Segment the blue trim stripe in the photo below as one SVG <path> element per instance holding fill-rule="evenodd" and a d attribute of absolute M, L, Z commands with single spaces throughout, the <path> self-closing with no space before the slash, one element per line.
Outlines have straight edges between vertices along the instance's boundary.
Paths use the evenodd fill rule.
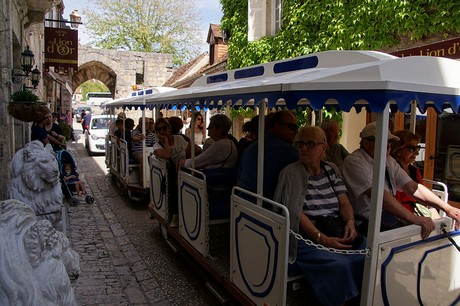
<path fill-rule="evenodd" d="M 263 75 L 265 70 L 263 66 L 259 66 L 257 67 L 249 68 L 235 71 L 234 76 L 235 79 L 248 78 L 252 77 L 261 76 Z"/>
<path fill-rule="evenodd" d="M 199 191 L 196 187 L 186 182 L 182 182 L 184 183 L 180 187 L 180 192 L 179 196 L 181 197 L 181 202 L 184 203 L 183 196 L 182 198 L 183 192 L 187 192 L 195 198 L 196 208 L 196 217 L 194 226 L 191 230 L 187 227 L 187 223 L 184 222 L 185 233 L 186 232 L 189 239 L 193 241 L 197 239 L 201 230 L 202 222 L 201 216 L 201 212 L 203 208 L 203 199 L 201 199 Z M 182 208 L 182 215 L 184 216 L 183 206 Z M 190 204 L 192 203 L 187 203 Z"/>
<path fill-rule="evenodd" d="M 276 63 L 274 66 L 274 72 L 275 74 L 294 71 L 314 68 L 318 66 L 319 61 L 317 56 L 312 56 L 310 57 L 297 59 L 284 61 L 280 63 Z"/>

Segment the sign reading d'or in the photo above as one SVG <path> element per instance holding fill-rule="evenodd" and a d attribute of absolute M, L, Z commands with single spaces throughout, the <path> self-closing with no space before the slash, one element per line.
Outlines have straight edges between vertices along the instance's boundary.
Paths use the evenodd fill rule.
<path fill-rule="evenodd" d="M 69 29 L 45 27 L 45 70 L 49 71 L 49 67 L 54 67 L 56 71 L 62 67 L 66 73 L 71 68 L 76 70 L 78 66 L 78 31 Z"/>

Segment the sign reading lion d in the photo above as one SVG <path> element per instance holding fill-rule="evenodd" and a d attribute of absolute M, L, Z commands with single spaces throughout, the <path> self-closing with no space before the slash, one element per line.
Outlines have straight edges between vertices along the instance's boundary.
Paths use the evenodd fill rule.
<path fill-rule="evenodd" d="M 54 67 L 56 71 L 62 67 L 66 73 L 70 68 L 77 69 L 78 65 L 78 31 L 69 29 L 45 27 L 45 70 L 49 70 L 49 67 Z"/>

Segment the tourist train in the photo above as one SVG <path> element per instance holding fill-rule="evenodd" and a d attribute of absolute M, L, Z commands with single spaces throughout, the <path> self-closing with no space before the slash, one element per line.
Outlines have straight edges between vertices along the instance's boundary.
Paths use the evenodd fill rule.
<path fill-rule="evenodd" d="M 263 169 L 263 147 L 264 116 L 270 110 L 282 108 L 292 109 L 309 108 L 316 110 L 333 107 L 344 112 L 364 108 L 375 115 L 377 125 L 374 164 L 372 203 L 367 244 L 365 251 L 357 251 L 365 257 L 361 305 L 456 305 L 460 303 L 460 253 L 457 246 L 460 242 L 460 231 L 456 231 L 450 218 L 445 217 L 435 220 L 436 228 L 425 241 L 421 239 L 419 226 L 412 225 L 384 232 L 379 232 L 383 193 L 386 152 L 390 111 L 410 112 L 414 101 L 423 113 L 431 106 L 439 112 L 448 107 L 458 114 L 460 105 L 460 62 L 444 58 L 418 56 L 401 58 L 374 51 L 328 51 L 315 54 L 202 76 L 191 87 L 177 90 L 155 90 L 151 93 L 112 101 L 104 105 L 114 113 L 126 109 L 152 110 L 156 118 L 162 109 L 214 109 L 248 107 L 257 109 L 259 114 L 258 169 Z M 152 155 L 152 148 L 144 148 L 144 186 L 136 185 L 136 165 L 128 164 L 126 143 L 121 141 L 119 146 L 112 135 L 107 137 L 106 158 L 111 174 L 129 190 L 149 193 L 149 211 L 160 224 L 164 238 L 170 245 L 187 253 L 202 267 L 209 279 L 209 286 L 225 303 L 227 294 L 242 305 L 295 305 L 300 298 L 305 305 L 305 290 L 296 290 L 297 285 L 302 282 L 302 275 L 293 275 L 288 268 L 289 213 L 286 207 L 263 197 L 263 171 L 259 170 L 256 194 L 236 186 L 230 185 L 201 169 L 179 169 L 178 181 L 179 227 L 170 227 L 171 215 L 166 185 L 168 175 L 166 162 Z M 434 182 L 442 186 L 434 191 L 447 202 L 448 194 L 445 184 Z M 227 195 L 226 200 L 216 199 L 214 194 Z M 223 184 L 208 184 L 217 180 Z"/>

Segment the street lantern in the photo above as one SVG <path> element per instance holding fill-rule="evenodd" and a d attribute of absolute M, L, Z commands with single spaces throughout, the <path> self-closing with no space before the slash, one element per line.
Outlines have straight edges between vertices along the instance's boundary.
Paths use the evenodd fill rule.
<path fill-rule="evenodd" d="M 34 89 L 37 88 L 38 85 L 40 80 L 41 74 L 41 73 L 37 67 L 37 65 L 31 72 L 31 82 Z"/>
<path fill-rule="evenodd" d="M 34 60 L 34 56 L 33 52 L 29 49 L 29 46 L 27 46 L 25 50 L 21 53 L 21 65 L 24 72 L 26 76 L 30 73 L 33 67 L 35 61 Z"/>
<path fill-rule="evenodd" d="M 73 10 L 71 14 L 70 15 L 71 27 L 75 29 L 77 29 L 81 23 L 81 16 L 78 12 L 78 10 Z"/>

